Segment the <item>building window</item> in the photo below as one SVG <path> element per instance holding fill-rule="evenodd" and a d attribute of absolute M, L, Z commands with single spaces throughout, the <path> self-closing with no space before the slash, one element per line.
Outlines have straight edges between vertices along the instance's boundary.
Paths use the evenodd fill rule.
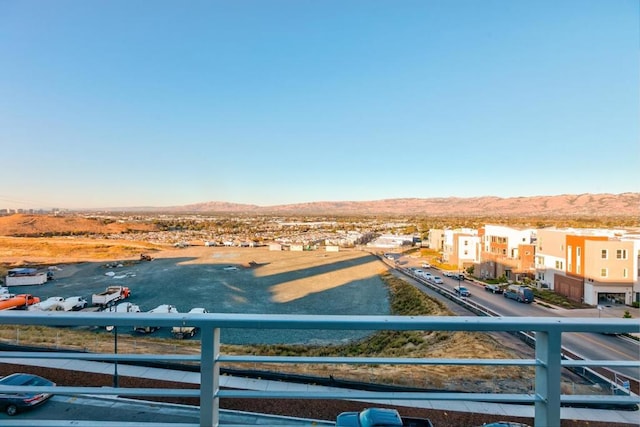
<path fill-rule="evenodd" d="M 602 249 L 601 254 L 601 258 L 603 259 L 607 259 L 608 257 L 608 253 L 607 249 Z"/>
<path fill-rule="evenodd" d="M 581 256 L 581 247 L 577 247 L 576 250 L 576 256 L 579 257 Z"/>
<path fill-rule="evenodd" d="M 626 260 L 627 258 L 627 253 L 626 249 L 618 249 L 616 252 L 616 258 L 618 259 L 622 259 Z"/>
<path fill-rule="evenodd" d="M 623 278 L 628 278 L 628 272 L 627 268 L 624 268 L 623 271 Z"/>
<path fill-rule="evenodd" d="M 465 257 L 467 254 L 468 256 L 468 252 L 466 249 L 464 252 Z"/>
<path fill-rule="evenodd" d="M 577 264 L 576 269 L 576 274 L 581 274 L 581 265 L 579 264 Z"/>
<path fill-rule="evenodd" d="M 468 242 L 466 239 L 464 242 L 464 246 L 468 246 Z"/>
<path fill-rule="evenodd" d="M 561 261 L 555 261 L 555 268 L 559 270 L 562 270 L 563 268 L 563 262 Z"/>
<path fill-rule="evenodd" d="M 608 277 L 608 269 L 606 268 L 602 268 L 600 274 L 601 277 Z"/>

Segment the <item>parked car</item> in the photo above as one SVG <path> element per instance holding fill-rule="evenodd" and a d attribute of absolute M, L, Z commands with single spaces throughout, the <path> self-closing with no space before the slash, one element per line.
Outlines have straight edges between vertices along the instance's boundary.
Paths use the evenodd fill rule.
<path fill-rule="evenodd" d="M 436 284 L 442 284 L 444 283 L 442 278 L 439 276 L 433 276 L 432 281 Z"/>
<path fill-rule="evenodd" d="M 52 393 L 22 393 L 13 391 L 11 392 L 3 392 L 3 388 L 10 386 L 56 386 L 54 382 L 36 375 L 24 373 L 13 373 L 0 379 L 0 405 L 9 416 L 15 415 L 20 411 L 37 406 L 43 403 L 51 397 Z"/>
<path fill-rule="evenodd" d="M 422 268 L 426 268 L 427 269 L 431 268 L 431 265 L 429 263 L 425 262 L 421 264 Z"/>
<path fill-rule="evenodd" d="M 443 275 L 446 277 L 453 277 L 453 272 L 447 271 L 443 271 Z"/>
<path fill-rule="evenodd" d="M 480 426 L 478 427 L 530 427 L 529 425 L 516 422 L 502 421 L 497 421 L 499 422 L 494 422 Z"/>
<path fill-rule="evenodd" d="M 485 291 L 491 292 L 495 294 L 501 294 L 505 291 L 498 285 L 494 284 L 488 284 L 486 285 L 485 286 Z"/>
<path fill-rule="evenodd" d="M 471 295 L 470 291 L 465 287 L 463 286 L 459 286 L 455 288 L 455 292 L 460 296 L 463 297 L 470 297 Z"/>
<path fill-rule="evenodd" d="M 336 420 L 336 427 L 403 427 L 407 426 L 414 427 L 434 427 L 430 420 L 426 418 L 404 417 L 400 416 L 397 410 L 388 408 L 368 408 L 358 412 L 344 412 L 339 414 Z"/>

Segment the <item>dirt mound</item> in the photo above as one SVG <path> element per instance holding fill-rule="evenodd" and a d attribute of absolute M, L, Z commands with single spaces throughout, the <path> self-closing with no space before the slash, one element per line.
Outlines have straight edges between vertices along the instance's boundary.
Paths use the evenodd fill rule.
<path fill-rule="evenodd" d="M 124 233 L 134 231 L 153 231 L 157 229 L 153 224 L 129 222 L 123 223 L 100 218 L 79 216 L 15 214 L 0 217 L 0 236 L 33 237 L 91 234 L 101 234 Z"/>

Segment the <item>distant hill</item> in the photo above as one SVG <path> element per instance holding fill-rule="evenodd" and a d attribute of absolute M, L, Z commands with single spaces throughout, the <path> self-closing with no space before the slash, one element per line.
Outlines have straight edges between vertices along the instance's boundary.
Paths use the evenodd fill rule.
<path fill-rule="evenodd" d="M 324 214 L 335 215 L 401 215 L 424 216 L 502 216 L 506 217 L 521 216 L 640 216 L 640 193 L 605 194 L 587 194 L 504 198 L 488 196 L 484 197 L 464 198 L 451 197 L 445 198 L 407 198 L 357 202 L 353 201 L 315 202 L 269 206 L 261 206 L 249 204 L 238 204 L 223 202 L 208 202 L 163 208 L 152 208 L 147 210 L 181 213 L 218 213 L 291 214 L 310 215 Z"/>

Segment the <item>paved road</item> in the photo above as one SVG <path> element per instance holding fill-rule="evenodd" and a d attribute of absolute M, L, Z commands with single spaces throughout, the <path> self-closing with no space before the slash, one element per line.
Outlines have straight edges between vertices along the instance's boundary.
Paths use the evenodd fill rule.
<path fill-rule="evenodd" d="M 462 282 L 472 293 L 471 300 L 503 316 L 524 316 L 541 317 L 545 316 L 594 318 L 603 317 L 612 317 L 621 318 L 623 314 L 630 307 L 620 306 L 614 306 L 606 307 L 601 311 L 596 308 L 582 309 L 565 309 L 554 307 L 546 307 L 535 303 L 531 304 L 526 304 L 505 298 L 500 294 L 494 294 L 484 290 L 484 285 L 470 281 Z M 563 335 L 563 346 L 585 359 L 596 360 L 627 360 L 636 361 L 640 356 L 640 342 L 628 338 L 598 334 L 583 334 L 572 333 Z M 444 282 L 443 288 L 453 291 L 459 283 L 458 281 L 444 276 L 439 270 L 432 268 L 427 270 L 433 274 L 441 276 Z M 420 267 L 421 261 L 406 255 L 399 257 L 399 264 L 404 268 L 413 267 Z M 616 368 L 616 372 L 634 379 L 640 379 L 640 368 Z M 444 298 L 435 291 L 427 291 L 432 296 L 437 297 L 448 305 L 452 306 L 448 299 Z M 465 315 L 469 315 L 470 311 L 464 310 Z M 461 314 L 460 310 L 453 310 L 457 314 Z"/>
<path fill-rule="evenodd" d="M 53 396 L 49 401 L 40 406 L 12 417 L 0 412 L 0 425 L 8 427 L 12 421 L 19 422 L 25 420 L 74 420 L 68 425 L 93 427 L 98 426 L 104 426 L 108 423 L 117 423 L 121 426 L 128 422 L 132 426 L 138 426 L 144 423 L 175 423 L 177 427 L 199 425 L 199 408 L 191 406 L 152 402 L 129 399 L 87 396 Z M 220 410 L 220 425 L 248 425 L 331 426 L 335 423 L 318 420 L 312 420 L 257 414 L 236 411 Z"/>

